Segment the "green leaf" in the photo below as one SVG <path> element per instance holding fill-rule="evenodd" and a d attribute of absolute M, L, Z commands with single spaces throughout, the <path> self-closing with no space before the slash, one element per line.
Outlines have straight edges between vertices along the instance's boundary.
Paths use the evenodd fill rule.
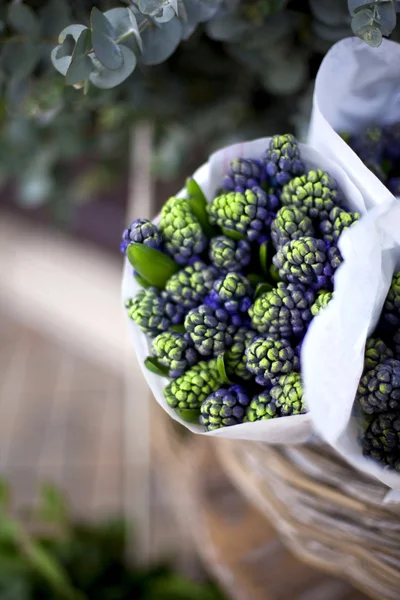
<path fill-rule="evenodd" d="M 157 358 L 153 357 L 150 356 L 145 359 L 144 364 L 147 369 L 153 373 L 160 376 L 164 377 L 168 377 L 169 375 L 169 369 L 163 365 L 160 364 Z"/>
<path fill-rule="evenodd" d="M 39 518 L 47 522 L 57 524 L 65 524 L 68 520 L 69 513 L 67 503 L 61 491 L 57 489 L 54 485 L 47 483 L 42 483 L 40 490 L 40 506 L 38 507 L 37 514 Z"/>
<path fill-rule="evenodd" d="M 69 600 L 83 600 L 83 594 L 74 589 L 70 581 L 67 573 L 62 566 L 56 559 L 37 542 L 30 540 L 24 536 L 22 543 L 24 551 L 33 568 L 37 571 L 39 575 L 49 583 L 53 590 L 57 592 L 62 599 Z"/>
<path fill-rule="evenodd" d="M 68 70 L 66 74 L 66 83 L 69 85 L 77 84 L 87 80 L 93 68 L 93 64 L 88 55 L 91 45 L 91 33 L 89 29 L 84 29 L 80 35 L 76 43 Z"/>
<path fill-rule="evenodd" d="M 137 21 L 133 12 L 128 8 L 115 8 L 105 12 L 104 15 L 114 28 L 114 40 L 119 44 L 127 46 L 130 50 L 136 54 L 138 50 L 142 53 L 143 47 L 142 40 Z"/>
<path fill-rule="evenodd" d="M 384 3 L 379 3 L 375 8 L 377 15 L 378 15 L 379 27 L 380 30 L 384 36 L 389 36 L 396 26 L 396 8 L 394 2 L 388 2 Z"/>
<path fill-rule="evenodd" d="M 165 61 L 172 55 L 178 46 L 182 38 L 182 24 L 176 16 L 167 23 L 160 24 L 156 26 L 150 23 L 149 26 L 142 31 L 143 51 L 141 58 L 141 62 L 146 65 L 155 65 Z"/>
<path fill-rule="evenodd" d="M 199 423 L 200 411 L 199 409 L 176 409 L 176 412 L 185 422 L 197 424 Z"/>
<path fill-rule="evenodd" d="M 54 67 L 65 77 L 72 59 L 72 55 L 75 44 L 82 32 L 87 29 L 84 25 L 75 24 L 67 27 L 61 32 L 58 38 L 59 45 L 54 48 L 51 53 L 51 60 Z"/>
<path fill-rule="evenodd" d="M 123 57 L 123 65 L 118 69 L 114 70 L 110 70 L 104 67 L 95 57 L 91 58 L 92 61 L 95 66 L 95 70 L 90 74 L 90 80 L 93 84 L 95 86 L 101 89 L 109 89 L 117 86 L 125 80 L 134 70 L 137 62 L 135 54 L 128 48 L 124 46 L 120 46 Z"/>
<path fill-rule="evenodd" d="M 261 268 L 263 272 L 267 273 L 267 269 L 268 249 L 268 242 L 264 242 L 264 243 L 260 245 L 259 253 L 259 257 Z"/>
<path fill-rule="evenodd" d="M 170 327 L 171 331 L 176 332 L 174 333 L 179 333 L 183 334 L 186 333 L 186 330 L 183 324 L 176 324 L 178 325 L 173 325 Z"/>
<path fill-rule="evenodd" d="M 20 532 L 20 526 L 18 522 L 14 519 L 2 514 L 0 520 L 0 545 L 17 545 Z"/>
<path fill-rule="evenodd" d="M 146 279 L 135 273 L 134 278 L 137 282 L 138 282 L 140 286 L 146 289 L 152 286 L 151 285 Z"/>
<path fill-rule="evenodd" d="M 161 252 L 155 249 L 140 243 L 131 243 L 127 249 L 126 254 L 129 261 L 137 273 L 152 285 L 160 289 L 164 289 L 166 283 L 171 276 L 179 270 L 179 266 L 169 257 Z"/>
<path fill-rule="evenodd" d="M 205 235 L 210 239 L 216 235 L 217 233 L 214 228 L 210 225 L 207 210 L 207 201 L 205 196 L 197 182 L 192 178 L 188 178 L 186 182 L 186 189 L 188 197 L 188 203 L 193 214 L 199 222 Z"/>
<path fill-rule="evenodd" d="M 257 288 L 258 285 L 264 283 L 265 281 L 265 279 L 261 276 L 257 274 L 251 273 L 253 274 L 248 275 L 248 279 L 254 289 Z"/>
<path fill-rule="evenodd" d="M 139 0 L 138 5 L 140 12 L 144 14 L 148 15 L 161 9 L 164 5 L 168 4 L 168 0 Z"/>
<path fill-rule="evenodd" d="M 32 8 L 24 4 L 14 4 L 14 3 L 9 6 L 7 14 L 7 21 L 11 28 L 12 28 L 17 32 L 23 35 L 27 35 L 36 39 L 40 34 L 40 22 Z"/>
<path fill-rule="evenodd" d="M 237 241 L 240 240 L 244 240 L 246 239 L 245 236 L 238 232 L 234 230 L 230 230 L 223 227 L 221 227 L 221 230 L 224 235 L 229 238 Z"/>
<path fill-rule="evenodd" d="M 123 52 L 114 39 L 115 32 L 113 27 L 111 24 L 101 11 L 95 7 L 92 9 L 91 16 L 92 42 L 94 53 L 103 66 L 110 70 L 116 70 L 122 67 L 124 60 Z"/>
<path fill-rule="evenodd" d="M 205 196 L 201 188 L 194 178 L 188 178 L 186 181 L 186 188 L 189 198 L 194 197 L 199 199 L 205 207 L 207 205 L 207 201 Z"/>
<path fill-rule="evenodd" d="M 259 283 L 256 288 L 255 295 L 255 299 L 256 299 L 262 295 L 270 291 L 275 288 L 270 284 L 268 283 Z"/>
<path fill-rule="evenodd" d="M 272 264 L 270 267 L 269 271 L 270 277 L 271 277 L 273 281 L 278 282 L 282 281 L 281 277 L 279 276 L 279 272 L 277 268 Z"/>
<path fill-rule="evenodd" d="M 6 480 L 2 478 L 0 478 L 0 513 L 9 510 L 11 501 L 11 495 L 9 486 Z"/>
<path fill-rule="evenodd" d="M 225 364 L 224 353 L 221 354 L 217 356 L 217 369 L 220 377 L 221 383 L 231 384 L 232 382 L 229 378 L 227 374 Z"/>

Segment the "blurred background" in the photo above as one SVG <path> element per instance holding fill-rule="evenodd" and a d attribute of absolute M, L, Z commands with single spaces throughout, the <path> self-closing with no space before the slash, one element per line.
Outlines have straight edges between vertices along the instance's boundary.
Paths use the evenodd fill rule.
<path fill-rule="evenodd" d="M 306 138 L 315 76 L 322 58 L 334 42 L 355 32 L 376 46 L 382 34 L 398 39 L 395 1 L 299 0 L 158 0 L 131 2 L 104 0 L 26 0 L 0 2 L 0 509 L 0 600 L 47 598 L 124 600 L 130 598 L 212 599 L 216 598 L 326 600 L 364 598 L 348 584 L 310 569 L 290 556 L 262 516 L 235 490 L 222 471 L 211 445 L 182 432 L 166 418 L 151 399 L 126 336 L 120 299 L 122 259 L 118 249 L 121 231 L 134 217 L 154 217 L 162 203 L 182 186 L 183 181 L 216 148 L 237 141 L 291 131 L 302 141 Z M 75 52 L 75 37 L 70 49 L 58 35 L 66 27 L 79 23 L 95 32 L 91 11 L 95 5 L 103 15 L 114 8 L 115 45 L 128 36 L 135 66 L 116 81 L 103 64 L 101 76 Z"/>

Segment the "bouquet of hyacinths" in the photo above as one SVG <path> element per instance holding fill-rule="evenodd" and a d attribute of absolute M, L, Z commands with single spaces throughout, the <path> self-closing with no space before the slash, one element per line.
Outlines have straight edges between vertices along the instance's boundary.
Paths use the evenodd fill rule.
<path fill-rule="evenodd" d="M 124 304 L 137 354 L 156 399 L 172 416 L 195 432 L 279 443 L 304 442 L 312 435 L 307 396 L 304 391 L 302 345 L 313 319 L 331 299 L 336 285 L 336 271 L 345 257 L 340 251 L 342 232 L 351 231 L 365 209 L 362 196 L 341 168 L 287 134 L 225 148 L 211 156 L 209 162 L 197 171 L 180 194 L 167 200 L 154 223 L 138 219 L 123 233 L 121 249 L 126 255 L 123 290 Z"/>
<path fill-rule="evenodd" d="M 399 187 L 400 163 L 400 81 L 399 77 L 400 45 L 386 40 L 376 53 L 353 37 L 335 44 L 326 56 L 317 75 L 309 140 L 317 150 L 334 159 L 343 167 L 362 194 L 367 207 L 371 209 L 363 224 L 364 234 L 369 230 L 367 245 L 359 232 L 353 227 L 352 244 L 354 251 L 351 268 L 338 274 L 336 281 L 335 302 L 329 304 L 316 319 L 325 331 L 325 337 L 317 336 L 315 329 L 310 331 L 303 349 L 304 362 L 303 377 L 306 383 L 313 424 L 321 437 L 335 448 L 352 465 L 397 491 L 390 494 L 390 500 L 400 501 L 400 437 L 399 370 L 400 364 L 398 323 L 399 319 L 400 219 Z M 325 354 L 329 354 L 329 364 L 321 362 L 317 379 L 309 366 Z M 350 280 L 354 287 L 350 302 L 344 291 Z"/>
<path fill-rule="evenodd" d="M 397 199 L 372 210 L 363 220 L 363 228 L 369 243 L 362 242 L 360 230 L 353 228 L 352 243 L 357 252 L 350 269 L 338 272 L 333 302 L 328 302 L 320 311 L 315 320 L 325 333 L 323 337 L 318 335 L 317 328 L 311 328 L 303 346 L 304 365 L 303 376 L 306 383 L 312 420 L 318 434 L 355 467 L 376 478 L 393 490 L 388 496 L 388 501 L 400 501 L 400 267 L 400 204 Z M 329 357 L 329 364 L 319 361 L 319 378 L 314 377 L 310 365 L 324 355 Z M 350 303 L 344 289 L 350 280 L 354 287 Z"/>

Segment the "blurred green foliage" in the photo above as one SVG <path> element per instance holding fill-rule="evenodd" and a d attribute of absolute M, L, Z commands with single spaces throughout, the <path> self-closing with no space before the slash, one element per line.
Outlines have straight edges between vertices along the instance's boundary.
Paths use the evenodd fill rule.
<path fill-rule="evenodd" d="M 143 567 L 127 564 L 124 557 L 127 526 L 123 520 L 111 520 L 99 525 L 76 525 L 71 522 L 66 502 L 60 491 L 48 484 L 42 485 L 39 505 L 20 519 L 13 514 L 10 491 L 4 479 L 0 481 L 0 600 L 126 600 L 134 598 L 140 600 L 223 600 L 223 596 L 213 584 L 197 584 L 179 575 L 166 565 Z"/>
<path fill-rule="evenodd" d="M 0 184 L 15 180 L 17 198 L 24 206 L 33 207 L 49 202 L 57 214 L 66 216 L 66 207 L 88 201 L 99 191 L 111 190 L 127 171 L 131 126 L 143 119 L 150 119 L 157 127 L 153 167 L 160 178 L 177 174 L 184 159 L 200 146 L 205 153 L 225 143 L 291 129 L 303 138 L 310 112 L 313 80 L 322 57 L 334 42 L 355 32 L 376 46 L 380 34 L 388 35 L 396 24 L 395 0 L 187 0 L 24 0 L 8 0 L 0 9 Z"/>

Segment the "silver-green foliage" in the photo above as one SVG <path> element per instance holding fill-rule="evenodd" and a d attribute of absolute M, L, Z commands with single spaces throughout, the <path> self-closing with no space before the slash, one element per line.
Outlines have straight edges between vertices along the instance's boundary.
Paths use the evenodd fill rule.
<path fill-rule="evenodd" d="M 103 13 L 96 8 L 91 9 L 90 26 L 78 25 L 67 26 L 59 35 L 57 46 L 52 50 L 51 57 L 54 67 L 65 76 L 67 84 L 74 85 L 86 89 L 90 83 L 99 88 L 107 89 L 119 85 L 134 71 L 137 65 L 155 65 L 165 61 L 172 55 L 181 41 L 190 35 L 198 23 L 210 18 L 217 11 L 222 0 L 139 0 L 126 7 L 114 8 Z"/>

